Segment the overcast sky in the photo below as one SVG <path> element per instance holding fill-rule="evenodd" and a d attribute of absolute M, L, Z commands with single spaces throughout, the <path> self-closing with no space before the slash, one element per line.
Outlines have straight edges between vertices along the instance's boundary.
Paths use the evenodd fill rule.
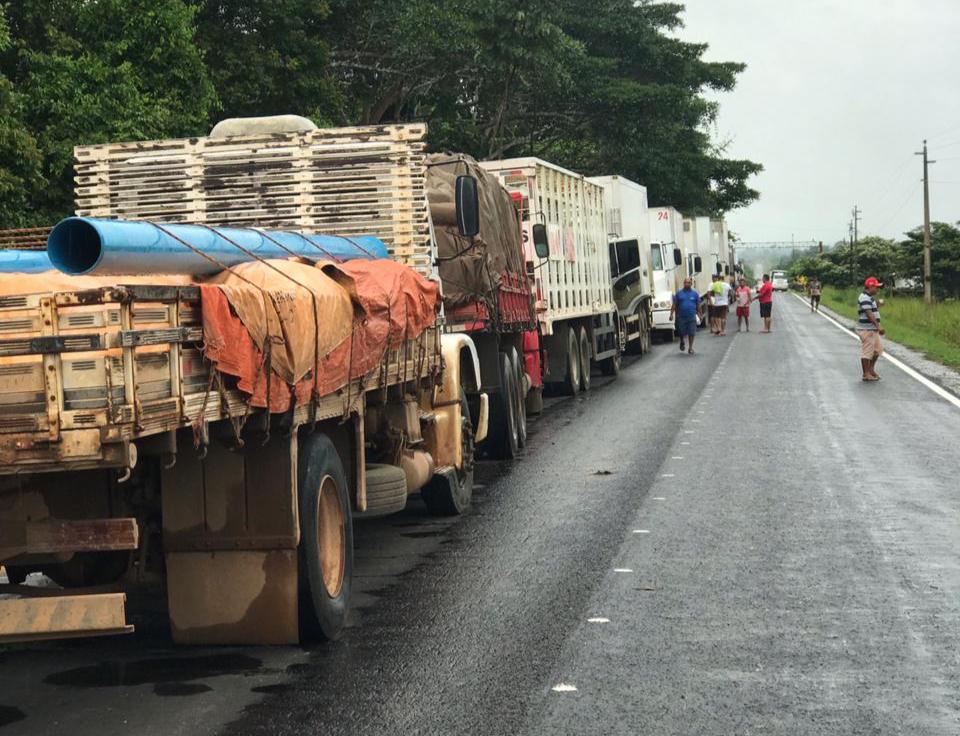
<path fill-rule="evenodd" d="M 960 220 L 960 0 L 680 0 L 686 4 L 686 27 L 679 33 L 685 40 L 709 43 L 708 60 L 746 62 L 747 68 L 733 92 L 716 96 L 721 108 L 715 132 L 719 140 L 730 140 L 728 155 L 762 162 L 766 170 L 751 181 L 761 194 L 759 202 L 728 214 L 729 227 L 744 241 L 823 240 L 829 244 L 845 237 L 854 203 L 863 210 L 860 233 L 895 237 L 922 222 L 922 164 L 917 152 L 928 137 L 931 165 L 931 219 L 953 222 Z"/>

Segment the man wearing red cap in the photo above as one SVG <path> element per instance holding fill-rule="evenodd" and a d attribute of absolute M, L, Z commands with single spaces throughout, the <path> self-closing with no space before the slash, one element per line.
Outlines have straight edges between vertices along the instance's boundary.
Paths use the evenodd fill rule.
<path fill-rule="evenodd" d="M 864 283 L 864 292 L 859 295 L 858 302 L 858 322 L 857 331 L 861 341 L 861 360 L 863 375 L 862 380 L 869 382 L 877 381 L 881 378 L 875 373 L 875 365 L 883 351 L 882 343 L 880 337 L 885 334 L 885 330 L 881 327 L 879 308 L 874 295 L 884 285 L 874 277 L 868 277 Z"/>

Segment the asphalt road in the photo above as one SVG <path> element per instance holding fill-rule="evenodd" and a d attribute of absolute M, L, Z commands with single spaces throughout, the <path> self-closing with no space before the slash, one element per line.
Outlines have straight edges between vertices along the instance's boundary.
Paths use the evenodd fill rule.
<path fill-rule="evenodd" d="M 883 361 L 883 381 L 867 385 L 859 381 L 857 343 L 789 296 L 779 296 L 773 334 L 700 335 L 692 358 L 667 345 L 580 397 L 554 402 L 532 428 L 524 459 L 511 465 L 481 463 L 473 510 L 458 520 L 430 519 L 415 503 L 402 515 L 362 525 L 357 533 L 359 607 L 345 640 L 308 651 L 294 648 L 175 650 L 158 634 L 0 650 L 0 734 L 155 734 L 697 734 L 960 734 L 960 410 Z"/>

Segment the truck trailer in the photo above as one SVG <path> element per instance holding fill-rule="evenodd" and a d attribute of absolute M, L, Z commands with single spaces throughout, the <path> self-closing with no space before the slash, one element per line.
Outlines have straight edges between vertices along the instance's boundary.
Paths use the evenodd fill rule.
<path fill-rule="evenodd" d="M 641 356 L 651 350 L 653 282 L 650 264 L 650 228 L 646 187 L 621 176 L 590 177 L 591 182 L 602 186 L 604 190 L 613 294 L 621 318 L 626 346 L 625 352 Z"/>
<path fill-rule="evenodd" d="M 671 342 L 675 331 L 675 322 L 670 317 L 673 295 L 681 287 L 685 274 L 683 247 L 683 215 L 673 207 L 656 207 L 649 210 L 648 214 L 651 234 L 651 266 L 653 277 L 653 326 L 654 334 Z"/>
<path fill-rule="evenodd" d="M 497 175 L 503 185 L 513 197 L 523 225 L 525 254 L 529 271 L 533 274 L 536 312 L 544 355 L 543 382 L 569 395 L 590 388 L 592 366 L 597 366 L 606 376 L 619 373 L 623 341 L 618 309 L 613 297 L 603 188 L 580 175 L 537 158 L 518 158 L 483 162 L 481 166 Z M 533 388 L 534 401 L 539 392 Z"/>
<path fill-rule="evenodd" d="M 0 559 L 12 584 L 0 589 L 0 642 L 126 632 L 125 585 L 163 575 L 172 639 L 187 644 L 288 644 L 314 634 L 336 639 L 345 625 L 350 603 L 353 519 L 399 511 L 416 492 L 435 513 L 460 513 L 470 501 L 474 445 L 485 438 L 488 412 L 476 348 L 468 335 L 442 331 L 424 174 L 423 125 L 318 130 L 303 118 L 219 124 L 209 137 L 80 147 L 76 150 L 77 211 L 88 231 L 70 233 L 62 263 L 92 263 L 87 275 L 66 277 L 56 272 L 0 278 Z M 147 228 L 164 254 L 215 261 L 217 275 L 96 271 L 112 261 L 88 249 L 107 246 L 112 227 Z M 337 233 L 362 251 L 379 237 L 383 254 L 343 261 L 307 233 Z M 260 258 L 246 237 L 268 250 L 286 243 L 280 231 L 317 246 L 310 260 Z M 469 176 L 461 182 L 457 221 L 477 223 Z M 21 584 L 30 572 L 43 572 L 62 588 L 52 595 Z M 250 261 L 232 265 L 220 260 L 236 248 Z M 177 223 L 196 223 L 193 230 L 177 230 Z M 207 246 L 191 240 L 201 230 Z"/>

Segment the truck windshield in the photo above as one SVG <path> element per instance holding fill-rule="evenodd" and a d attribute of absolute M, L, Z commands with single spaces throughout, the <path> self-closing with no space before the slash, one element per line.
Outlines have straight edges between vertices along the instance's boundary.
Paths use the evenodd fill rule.
<path fill-rule="evenodd" d="M 651 244 L 651 266 L 653 270 L 663 270 L 663 262 L 661 250 L 661 246 L 658 244 Z"/>

